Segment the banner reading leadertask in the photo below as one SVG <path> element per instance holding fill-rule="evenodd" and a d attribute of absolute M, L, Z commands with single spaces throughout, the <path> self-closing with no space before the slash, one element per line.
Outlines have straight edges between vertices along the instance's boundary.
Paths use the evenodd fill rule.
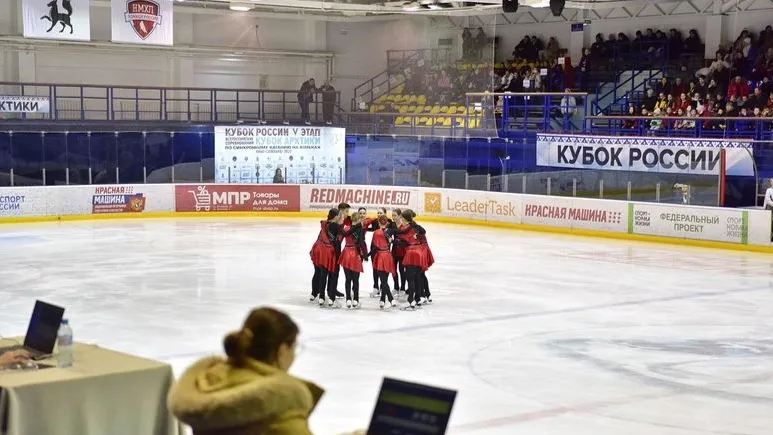
<path fill-rule="evenodd" d="M 112 0 L 111 4 L 112 30 L 112 42 L 158 45 L 173 45 L 173 0 Z"/>
<path fill-rule="evenodd" d="M 23 0 L 23 36 L 29 38 L 90 41 L 90 21 L 89 0 Z"/>
<path fill-rule="evenodd" d="M 705 139 L 620 137 L 537 134 L 537 166 L 576 168 L 602 170 L 668 173 L 702 175 L 718 175 L 720 168 L 720 152 L 723 147 L 726 151 L 726 175 L 754 176 L 754 167 L 751 141 L 715 139 Z"/>
<path fill-rule="evenodd" d="M 344 184 L 346 171 L 345 129 L 329 127 L 287 126 L 215 126 L 216 183 L 251 183 L 334 184 Z"/>

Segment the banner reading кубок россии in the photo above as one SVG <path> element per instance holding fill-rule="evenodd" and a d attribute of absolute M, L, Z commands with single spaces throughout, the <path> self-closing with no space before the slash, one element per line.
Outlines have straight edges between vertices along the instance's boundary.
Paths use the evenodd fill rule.
<path fill-rule="evenodd" d="M 337 184 L 344 184 L 346 171 L 345 128 L 306 126 L 215 126 L 215 152 L 216 170 L 215 177 L 217 183 L 248 183 Z"/>
<path fill-rule="evenodd" d="M 692 138 L 614 137 L 602 136 L 548 134 L 538 134 L 536 166 L 619 171 L 703 175 L 719 175 L 721 150 L 725 150 L 726 175 L 754 176 L 754 169 L 752 141 L 739 140 Z"/>

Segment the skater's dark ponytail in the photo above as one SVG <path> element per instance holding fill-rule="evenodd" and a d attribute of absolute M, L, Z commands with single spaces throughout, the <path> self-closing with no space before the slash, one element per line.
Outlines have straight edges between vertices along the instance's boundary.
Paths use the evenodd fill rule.
<path fill-rule="evenodd" d="M 331 208 L 328 213 L 327 218 L 328 221 L 330 221 L 338 217 L 339 213 L 339 209 L 337 208 Z"/>
<path fill-rule="evenodd" d="M 293 347 L 300 329 L 293 320 L 285 313 L 272 308 L 262 307 L 251 311 L 241 330 L 228 334 L 224 339 L 224 350 L 230 361 L 237 366 L 243 365 L 246 358 L 254 359 L 269 364 L 276 363 L 278 349 L 283 344 Z"/>
<path fill-rule="evenodd" d="M 403 219 L 407 221 L 408 223 L 412 223 L 416 215 L 412 210 L 408 209 L 407 209 L 403 211 L 401 215 Z"/>

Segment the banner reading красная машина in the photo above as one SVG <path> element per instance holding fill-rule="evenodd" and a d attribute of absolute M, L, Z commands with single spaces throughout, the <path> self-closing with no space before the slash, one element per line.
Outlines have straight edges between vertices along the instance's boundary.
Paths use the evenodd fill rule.
<path fill-rule="evenodd" d="M 720 149 L 726 149 L 726 174 L 738 176 L 754 176 L 754 168 L 752 142 L 745 140 L 632 137 L 619 137 L 551 134 L 538 134 L 536 166 L 602 170 L 701 175 L 718 175 L 720 170 Z"/>

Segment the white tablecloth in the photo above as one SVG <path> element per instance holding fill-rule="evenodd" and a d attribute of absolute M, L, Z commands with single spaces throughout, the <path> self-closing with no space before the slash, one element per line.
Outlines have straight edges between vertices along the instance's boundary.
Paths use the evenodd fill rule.
<path fill-rule="evenodd" d="M 166 406 L 167 393 L 173 382 L 172 367 L 166 364 L 101 348 L 97 346 L 76 343 L 74 347 L 74 366 L 65 369 L 51 368 L 34 371 L 0 371 L 0 434 L 5 430 L 4 435 L 177 435 L 182 432 Z M 14 342 L 0 340 L 0 347 L 12 346 Z M 40 363 L 56 365 L 56 360 L 47 360 Z"/>

